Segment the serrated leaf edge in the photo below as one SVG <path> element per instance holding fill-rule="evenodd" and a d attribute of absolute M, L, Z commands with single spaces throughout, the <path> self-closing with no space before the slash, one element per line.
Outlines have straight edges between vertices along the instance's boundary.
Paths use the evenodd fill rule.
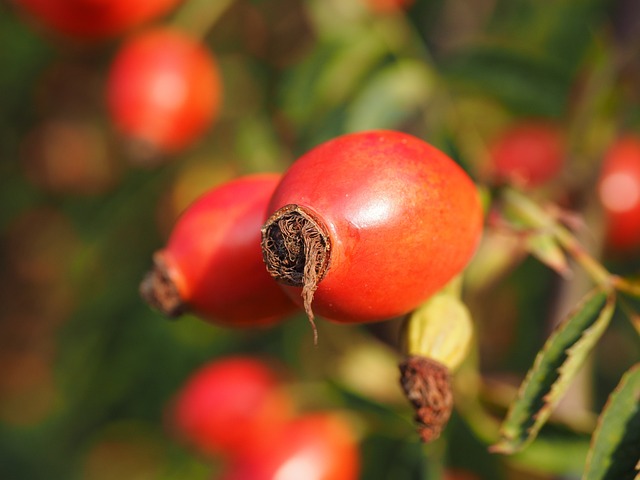
<path fill-rule="evenodd" d="M 623 376 L 619 383 L 611 393 L 599 417 L 597 425 L 592 435 L 591 446 L 586 460 L 584 474 L 583 472 L 582 480 L 587 480 L 587 476 L 590 470 L 593 457 L 593 451 L 596 440 L 602 428 L 604 416 L 614 400 L 616 395 L 623 389 L 629 376 L 638 372 L 640 372 L 640 362 L 630 368 Z M 640 458 L 639 458 L 635 468 L 638 472 L 634 478 L 634 480 L 640 480 Z"/>
<path fill-rule="evenodd" d="M 495 453 L 510 454 L 521 450 L 531 443 L 561 397 L 557 395 L 558 383 L 568 383 L 574 376 L 564 377 L 564 382 L 561 370 L 558 379 L 551 387 L 549 392 L 542 397 L 544 404 L 532 417 L 534 421 L 530 427 L 524 431 L 528 437 L 523 441 L 516 441 L 514 434 L 506 431 L 505 427 L 508 423 L 511 413 L 524 396 L 528 385 L 536 370 L 540 367 L 548 347 L 553 341 L 555 337 L 570 320 L 579 311 L 598 294 L 605 295 L 603 304 L 593 325 L 584 331 L 580 337 L 567 352 L 567 360 L 560 366 L 560 370 L 571 360 L 571 350 L 575 349 L 582 338 L 596 326 L 601 323 L 602 334 L 606 328 L 613 313 L 615 305 L 614 298 L 614 292 L 597 288 L 586 294 L 583 298 L 569 313 L 562 322 L 549 337 L 536 357 L 532 366 L 529 370 L 518 391 L 517 397 L 512 403 L 500 430 L 501 440 L 488 449 Z M 600 336 L 594 337 L 593 344 L 585 352 L 585 357 Z M 553 398 L 554 394 L 559 398 L 548 402 L 548 398 Z M 608 317 L 605 321 L 604 313 Z"/>

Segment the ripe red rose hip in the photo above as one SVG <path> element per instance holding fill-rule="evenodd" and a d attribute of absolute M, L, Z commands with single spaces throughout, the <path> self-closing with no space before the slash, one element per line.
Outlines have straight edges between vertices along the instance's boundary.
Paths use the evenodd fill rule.
<path fill-rule="evenodd" d="M 598 183 L 598 195 L 605 213 L 606 229 L 606 242 L 611 249 L 622 252 L 640 248 L 640 138 L 631 135 L 627 135 L 618 139 L 609 149 L 605 155 Z"/>
<path fill-rule="evenodd" d="M 304 304 L 311 319 L 312 311 L 337 322 L 363 322 L 383 320 L 409 312 L 442 287 L 465 267 L 475 250 L 482 232 L 482 212 L 478 192 L 473 182 L 459 166 L 442 152 L 414 136 L 394 131 L 371 131 L 344 135 L 316 147 L 296 161 L 282 178 L 269 205 L 270 217 L 263 228 L 263 253 L 268 270 L 297 302 Z"/>
<path fill-rule="evenodd" d="M 529 187 L 533 187 L 541 185 L 557 176 L 563 166 L 565 154 L 564 140 L 561 132 L 555 125 L 545 122 L 532 120 L 517 124 L 506 130 L 499 136 L 490 148 L 490 157 L 494 174 L 498 180 L 512 181 Z"/>
<path fill-rule="evenodd" d="M 276 323 L 296 308 L 265 270 L 260 249 L 260 228 L 267 216 L 266 210 L 270 198 L 280 178 L 280 174 L 257 174 L 243 177 L 226 183 L 205 193 L 185 210 L 173 228 L 166 246 L 154 254 L 154 269 L 149 272 L 141 285 L 141 294 L 146 301 L 168 316 L 177 316 L 188 311 L 214 323 L 239 327 Z"/>
<path fill-rule="evenodd" d="M 358 448 L 354 433 L 347 422 L 335 414 L 324 412 L 319 412 L 299 417 L 288 424 L 273 440 L 259 449 L 248 451 L 246 455 L 239 457 L 222 479 L 226 480 L 355 480 L 359 478 L 360 461 Z"/>
<path fill-rule="evenodd" d="M 89 40 L 106 38 L 117 35 L 166 13 L 182 0 L 24 0 L 16 0 L 17 4 L 51 30 L 66 36 Z"/>
<path fill-rule="evenodd" d="M 221 82 L 216 64 L 212 55 L 201 43 L 178 30 L 156 29 L 144 33 L 132 39 L 119 51 L 112 64 L 107 85 L 107 101 L 112 121 L 125 137 L 150 149 L 164 153 L 175 153 L 195 142 L 216 117 L 221 101 Z"/>
<path fill-rule="evenodd" d="M 265 363 L 257 359 L 239 356 L 226 358 L 210 362 L 193 373 L 178 393 L 170 409 L 171 427 L 180 439 L 202 453 L 208 455 L 221 455 L 233 458 L 272 440 L 292 416 L 292 403 L 275 372 Z"/>

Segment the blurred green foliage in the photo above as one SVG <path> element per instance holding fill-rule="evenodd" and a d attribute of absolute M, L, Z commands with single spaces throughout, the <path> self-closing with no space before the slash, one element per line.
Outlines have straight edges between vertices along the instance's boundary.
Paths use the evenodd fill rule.
<path fill-rule="evenodd" d="M 362 434 L 363 479 L 437 479 L 454 466 L 487 480 L 580 477 L 595 416 L 621 375 L 638 357 L 640 342 L 619 311 L 598 347 L 586 378 L 570 396 L 576 403 L 561 411 L 530 448 L 510 458 L 487 452 L 516 387 L 558 317 L 585 291 L 578 272 L 569 282 L 530 258 L 515 266 L 490 285 L 469 286 L 468 301 L 477 324 L 477 347 L 473 356 L 486 380 L 477 390 L 463 368 L 460 390 L 467 393 L 441 441 L 421 446 L 393 375 L 381 375 L 375 394 L 344 373 L 354 347 L 385 351 L 374 370 L 395 359 L 396 325 L 360 327 L 319 324 L 320 345 L 314 349 L 310 326 L 300 314 L 273 329 L 255 332 L 223 329 L 188 315 L 172 323 L 148 308 L 138 296 L 138 285 L 180 211 L 202 191 L 237 175 L 257 171 L 283 171 L 298 155 L 322 141 L 345 132 L 373 128 L 394 128 L 418 135 L 453 155 L 479 183 L 483 181 L 487 145 L 500 129 L 522 117 L 544 117 L 558 122 L 570 135 L 572 150 L 561 179 L 539 195 L 581 211 L 589 227 L 587 243 L 597 257 L 601 255 L 602 222 L 590 198 L 603 149 L 619 131 L 640 131 L 640 4 L 631 0 L 418 0 L 407 10 L 381 15 L 367 9 L 365 0 L 234 0 L 225 9 L 207 8 L 201 0 L 189 0 L 172 16 L 159 20 L 199 32 L 220 64 L 225 87 L 223 114 L 196 146 L 155 166 L 143 166 L 109 124 L 103 98 L 104 81 L 114 54 L 127 36 L 92 45 L 79 44 L 41 29 L 9 3 L 0 3 L 0 348 L 0 478 L 9 480 L 98 479 L 209 479 L 216 468 L 175 441 L 166 423 L 166 407 L 189 373 L 209 360 L 238 352 L 281 360 L 301 409 L 338 408 L 351 412 Z M 603 257 L 614 272 L 639 273 L 640 255 L 625 258 Z"/>

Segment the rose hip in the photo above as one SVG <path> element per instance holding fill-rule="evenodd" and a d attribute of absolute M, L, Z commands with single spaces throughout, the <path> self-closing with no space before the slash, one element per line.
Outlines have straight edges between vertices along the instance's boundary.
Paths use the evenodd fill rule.
<path fill-rule="evenodd" d="M 173 317 L 189 311 L 213 323 L 236 327 L 245 327 L 272 324 L 282 319 L 296 308 L 265 270 L 260 250 L 260 228 L 266 217 L 267 204 L 280 178 L 279 174 L 268 173 L 245 176 L 226 183 L 205 193 L 183 212 L 173 229 L 166 246 L 154 254 L 155 266 L 141 283 L 141 294 L 146 301 L 166 315 Z"/>
<path fill-rule="evenodd" d="M 598 183 L 598 193 L 600 202 L 604 210 L 606 225 L 606 242 L 612 250 L 620 252 L 627 252 L 640 247 L 640 138 L 630 135 L 624 135 L 611 146 L 605 155 Z"/>
<path fill-rule="evenodd" d="M 318 412 L 304 415 L 290 422 L 271 442 L 263 444 L 261 449 L 247 451 L 246 455 L 240 457 L 223 476 L 224 480 L 355 480 L 359 477 L 360 463 L 359 452 L 354 433 L 347 422 L 335 414 L 327 412 Z"/>
<path fill-rule="evenodd" d="M 473 254 L 481 236 L 483 216 L 477 188 L 462 168 L 442 152 L 414 136 L 394 131 L 371 131 L 345 135 L 319 145 L 296 161 L 284 175 L 269 204 L 270 217 L 263 228 L 263 252 L 269 273 L 282 284 L 293 299 L 304 305 L 311 320 L 314 312 L 337 322 L 365 322 L 383 320 L 405 314 L 418 306 L 464 268 Z"/>
<path fill-rule="evenodd" d="M 234 458 L 256 448 L 264 442 L 269 442 L 281 430 L 292 414 L 292 401 L 286 393 L 273 369 L 263 361 L 250 357 L 236 356 L 213 361 L 201 367 L 190 376 L 177 395 L 170 409 L 171 426 L 178 437 L 203 454 L 228 458 Z"/>
<path fill-rule="evenodd" d="M 87 40 L 93 40 L 106 38 L 121 34 L 128 30 L 151 20 L 168 12 L 183 0 L 24 0 L 16 0 L 16 3 L 45 26 L 50 29 L 65 36 Z"/>
<path fill-rule="evenodd" d="M 527 187 L 534 187 L 539 186 L 549 181 L 558 175 L 564 163 L 565 153 L 565 141 L 559 128 L 551 123 L 543 121 L 529 120 L 514 125 L 506 130 L 498 137 L 490 148 L 490 157 L 492 162 L 493 174 L 500 180 L 512 181 Z"/>
<path fill-rule="evenodd" d="M 170 154 L 178 152 L 194 143 L 217 116 L 221 101 L 221 81 L 214 57 L 202 44 L 185 33 L 167 28 L 158 28 L 141 34 L 128 41 L 116 55 L 110 70 L 107 86 L 107 101 L 111 119 L 122 135 L 144 152 Z"/>

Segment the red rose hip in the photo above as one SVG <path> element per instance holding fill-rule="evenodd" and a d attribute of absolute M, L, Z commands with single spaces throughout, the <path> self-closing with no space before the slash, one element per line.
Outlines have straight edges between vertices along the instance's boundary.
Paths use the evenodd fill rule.
<path fill-rule="evenodd" d="M 23 8 L 48 28 L 66 36 L 89 40 L 106 38 L 117 35 L 166 13 L 178 4 L 181 0 L 28 0 L 16 0 L 16 4 Z"/>
<path fill-rule="evenodd" d="M 490 156 L 494 175 L 500 180 L 512 181 L 528 187 L 534 187 L 539 186 L 549 181 L 558 175 L 564 163 L 565 151 L 565 144 L 563 136 L 557 126 L 547 122 L 531 120 L 516 124 L 504 131 L 496 140 L 490 149 Z"/>
<path fill-rule="evenodd" d="M 190 376 L 177 394 L 169 411 L 172 429 L 179 438 L 201 453 L 212 456 L 221 455 L 234 458 L 271 440 L 281 430 L 292 415 L 292 403 L 275 372 L 264 362 L 254 358 L 237 356 L 213 361 L 201 367 Z"/>
<path fill-rule="evenodd" d="M 478 192 L 473 182 L 459 166 L 442 152 L 414 136 L 394 131 L 371 131 L 344 135 L 316 147 L 296 161 L 284 175 L 270 202 L 269 211 L 273 213 L 263 228 L 263 253 L 268 270 L 297 302 L 304 303 L 311 320 L 314 312 L 337 322 L 364 322 L 384 320 L 410 312 L 464 269 L 476 249 L 482 230 L 482 212 Z"/>
<path fill-rule="evenodd" d="M 221 100 L 221 82 L 216 64 L 212 55 L 201 43 L 180 31 L 163 28 L 143 33 L 129 41 L 116 56 L 112 65 L 107 84 L 107 100 L 112 121 L 125 137 L 154 151 L 165 153 L 175 153 L 193 144 L 217 116 Z"/>
<path fill-rule="evenodd" d="M 240 456 L 223 477 L 224 480 L 355 480 L 359 478 L 360 464 L 359 452 L 354 433 L 348 423 L 339 415 L 327 412 L 318 412 L 305 415 L 295 419 L 286 426 L 268 443 L 263 444 L 262 448 L 247 451 L 246 455 Z"/>
<path fill-rule="evenodd" d="M 185 210 L 173 228 L 166 246 L 154 254 L 155 267 L 147 275 L 141 285 L 141 294 L 146 301 L 168 316 L 176 316 L 189 311 L 213 323 L 237 327 L 246 327 L 276 323 L 296 308 L 265 270 L 260 249 L 260 228 L 267 215 L 266 211 L 269 200 L 280 178 L 279 174 L 247 175 L 206 192 Z"/>
<path fill-rule="evenodd" d="M 625 135 L 618 139 L 606 152 L 598 183 L 598 195 L 605 214 L 606 228 L 606 243 L 613 251 L 626 252 L 640 248 L 640 138 L 630 135 Z"/>

